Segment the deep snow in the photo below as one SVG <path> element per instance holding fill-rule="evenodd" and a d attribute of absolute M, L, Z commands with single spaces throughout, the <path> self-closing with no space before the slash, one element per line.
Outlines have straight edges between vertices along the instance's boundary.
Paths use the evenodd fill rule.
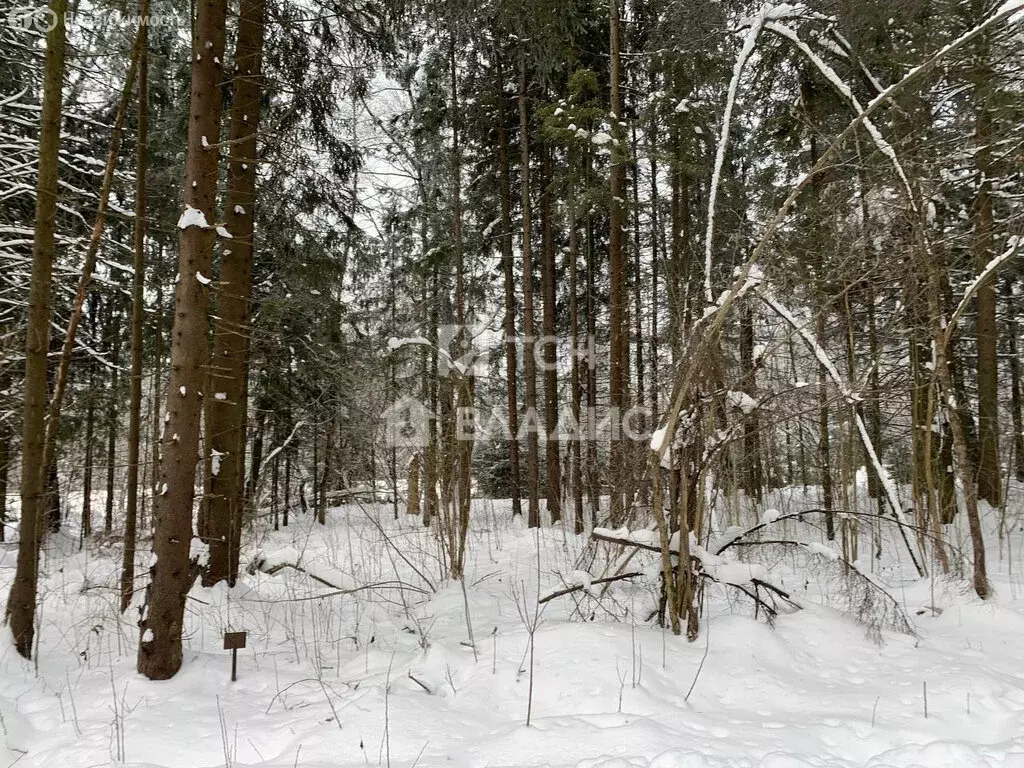
<path fill-rule="evenodd" d="M 50 539 L 43 563 L 39 668 L 17 656 L 7 636 L 0 647 L 0 767 L 108 766 L 311 768 L 376 766 L 655 768 L 915 766 L 960 768 L 1024 766 L 1024 628 L 1019 531 L 1001 557 L 992 530 L 990 564 L 997 597 L 983 604 L 958 579 L 910 580 L 911 570 L 893 561 L 875 569 L 914 619 L 916 636 L 885 633 L 881 646 L 826 593 L 834 587 L 796 560 L 771 562 L 773 575 L 805 608 L 779 617 L 774 629 L 753 618 L 750 605 L 712 587 L 703 634 L 692 644 L 645 621 L 657 598 L 653 580 L 613 585 L 601 603 L 581 593 L 547 603 L 537 630 L 532 725 L 526 726 L 530 636 L 521 616 L 532 616 L 538 590 L 543 594 L 601 573 L 622 551 L 551 527 L 534 532 L 511 520 L 504 502 L 478 501 L 470 537 L 466 594 L 478 658 L 470 646 L 462 589 L 441 580 L 437 542 L 413 517 L 392 521 L 390 505 L 348 506 L 330 511 L 325 528 L 300 515 L 288 529 L 262 534 L 246 553 L 295 560 L 315 575 L 349 588 L 381 582 L 381 587 L 320 598 L 333 590 L 293 569 L 244 575 L 236 588 L 193 589 L 188 605 L 185 664 L 169 682 L 150 682 L 135 673 L 137 605 L 121 618 L 116 611 L 119 543 L 96 544 L 77 554 L 73 530 Z M 230 683 L 230 654 L 220 649 L 224 629 L 247 629 L 249 645 L 239 656 L 239 681 Z M 13 577 L 14 553 L 8 543 L 0 561 L 0 596 Z M 788 512 L 805 502 L 796 493 L 773 504 Z M 654 558 L 638 554 L 629 566 L 649 567 Z"/>

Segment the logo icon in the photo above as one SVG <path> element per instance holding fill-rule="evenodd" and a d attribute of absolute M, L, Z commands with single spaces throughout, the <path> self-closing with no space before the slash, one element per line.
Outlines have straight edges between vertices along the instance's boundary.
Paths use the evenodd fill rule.
<path fill-rule="evenodd" d="M 418 400 L 410 396 L 405 396 L 397 400 L 382 413 L 386 443 L 389 447 L 400 448 L 421 448 L 429 444 L 429 431 L 432 415 L 429 409 Z"/>
<path fill-rule="evenodd" d="M 6 18 L 7 27 L 28 32 L 34 29 L 41 33 L 47 33 L 51 31 L 57 26 L 58 20 L 57 14 L 50 8 L 46 6 L 16 6 L 9 11 Z"/>

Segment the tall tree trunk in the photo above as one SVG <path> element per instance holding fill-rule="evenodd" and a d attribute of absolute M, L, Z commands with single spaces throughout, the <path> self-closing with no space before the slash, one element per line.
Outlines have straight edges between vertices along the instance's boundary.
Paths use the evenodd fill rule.
<path fill-rule="evenodd" d="M 610 513 L 611 525 L 619 525 L 623 514 L 623 500 L 621 468 L 625 446 L 618 432 L 626 402 L 628 368 L 626 347 L 628 340 L 626 306 L 627 294 L 623 229 L 625 222 L 625 132 L 620 124 L 623 119 L 621 104 L 620 23 L 619 0 L 609 0 L 610 25 L 609 38 L 610 68 L 610 114 L 612 145 L 610 178 L 609 227 L 609 397 L 612 434 L 609 469 L 610 495 L 611 500 Z"/>
<path fill-rule="evenodd" d="M 237 579 L 244 503 L 244 487 L 240 467 L 244 466 L 246 438 L 245 409 L 250 304 L 254 242 L 254 209 L 256 201 L 257 136 L 260 124 L 265 8 L 265 0 L 242 0 L 234 61 L 234 95 L 229 132 L 228 189 L 225 210 L 228 238 L 222 236 L 222 254 L 217 317 L 215 321 L 211 373 L 213 397 L 208 409 L 208 438 L 213 456 L 220 464 L 211 474 L 207 526 L 209 561 L 203 576 L 203 586 L 211 586 L 224 579 L 232 587 Z"/>
<path fill-rule="evenodd" d="M 743 467 L 741 474 L 744 492 L 755 501 L 761 501 L 764 484 L 764 478 L 760 440 L 760 422 L 757 408 L 743 414 Z M 748 300 L 744 299 L 740 304 L 740 335 L 739 342 L 740 362 L 743 379 L 743 391 L 756 401 L 757 397 L 757 386 L 756 377 L 757 367 L 754 357 L 754 322 L 752 309 Z"/>
<path fill-rule="evenodd" d="M 160 438 L 163 428 L 161 417 L 161 390 L 164 349 L 164 311 L 163 290 L 161 284 L 157 280 L 154 331 L 154 369 L 151 392 L 152 421 L 151 428 L 151 495 L 153 508 L 155 512 L 159 490 Z M 151 528 L 155 529 L 155 517 L 151 514 Z"/>
<path fill-rule="evenodd" d="M 586 457 L 587 493 L 591 524 L 596 525 L 599 517 L 601 490 L 599 480 L 596 424 L 597 416 L 597 372 L 596 349 L 597 330 L 596 261 L 593 218 L 589 206 L 586 215 L 586 294 L 585 298 L 587 331 L 586 350 L 586 389 L 587 409 L 586 418 L 587 430 L 583 437 L 587 444 Z M 588 189 L 592 179 L 592 156 L 588 152 L 586 171 Z"/>
<path fill-rule="evenodd" d="M 542 319 L 542 355 L 544 371 L 544 426 L 546 438 L 546 505 L 552 524 L 561 520 L 561 466 L 558 417 L 558 395 L 557 350 L 555 322 L 556 318 L 556 261 L 552 218 L 550 149 L 545 146 L 542 151 L 541 225 L 542 231 L 542 296 L 543 300 Z"/>
<path fill-rule="evenodd" d="M 147 188 L 148 128 L 149 107 L 148 102 L 148 24 L 140 24 L 138 47 L 138 92 L 136 162 L 135 215 L 133 238 L 134 257 L 133 262 L 131 362 L 127 471 L 127 492 L 121 579 L 121 596 L 120 609 L 122 613 L 129 607 L 134 589 L 134 565 L 136 546 L 138 515 L 139 463 L 141 443 L 143 357 L 143 320 L 145 273 L 145 243 L 147 224 Z M 140 4 L 140 18 L 146 21 L 149 11 L 149 0 L 142 0 Z"/>
<path fill-rule="evenodd" d="M 977 287 L 976 315 L 979 454 L 977 471 L 979 496 L 996 508 L 1000 505 L 1002 493 L 1000 470 L 998 380 L 998 330 L 996 316 L 996 296 L 995 275 L 991 274 Z M 993 210 L 991 193 L 993 173 L 991 142 L 993 129 L 989 96 L 993 74 L 987 62 L 988 52 L 987 41 L 979 44 L 975 77 L 975 138 L 978 150 L 973 154 L 978 178 L 978 186 L 971 212 L 973 231 L 972 249 L 975 269 L 981 272 L 995 254 L 993 240 Z M 983 3 L 979 0 L 973 4 L 978 8 L 977 18 L 983 18 Z"/>
<path fill-rule="evenodd" d="M 658 318 L 661 309 L 658 302 L 659 292 L 659 258 L 664 257 L 664 248 L 659 251 L 664 233 L 661 221 L 659 190 L 659 172 L 657 159 L 658 147 L 657 117 L 652 115 L 649 131 L 651 182 L 651 288 L 652 302 L 650 316 L 650 345 L 649 349 L 651 428 L 657 427 L 659 420 L 659 337 L 659 327 Z M 652 85 L 657 84 L 652 74 Z"/>
<path fill-rule="evenodd" d="M 199 572 L 197 563 L 188 561 L 193 530 L 193 507 L 198 453 L 204 367 L 208 364 L 207 346 L 209 290 L 214 232 L 219 133 L 225 40 L 226 0 L 198 0 L 192 50 L 192 76 L 184 193 L 185 209 L 178 223 L 181 231 L 171 348 L 170 377 L 163 435 L 161 439 L 160 488 L 154 511 L 156 526 L 153 542 L 154 561 L 142 619 L 138 671 L 150 679 L 168 679 L 181 667 L 183 622 L 186 595 Z"/>
<path fill-rule="evenodd" d="M 83 496 L 81 518 L 79 549 L 83 549 L 85 540 L 92 534 L 92 506 L 94 463 L 94 452 L 93 445 L 95 430 L 95 367 L 93 361 L 89 360 L 87 364 L 88 372 L 88 400 L 86 408 L 85 450 L 82 488 Z M 90 317 L 93 335 L 95 333 L 95 303 L 90 312 Z"/>
<path fill-rule="evenodd" d="M 578 229 L 576 217 L 576 152 L 570 145 L 568 161 L 568 213 L 569 247 L 568 258 L 570 274 L 569 285 L 569 302 L 571 345 L 571 390 L 573 423 L 575 434 L 570 446 L 570 482 L 573 494 L 574 530 L 578 535 L 585 531 L 583 493 L 582 460 L 581 440 L 585 439 L 581 428 L 581 411 L 583 392 L 580 352 L 579 283 L 578 268 Z"/>
<path fill-rule="evenodd" d="M 523 349 L 525 388 L 525 408 L 527 451 L 528 519 L 529 527 L 540 526 L 539 495 L 539 455 L 535 344 L 535 330 L 533 284 L 533 246 L 530 168 L 529 120 L 527 101 L 527 72 L 524 58 L 520 67 L 520 79 L 518 99 L 520 124 L 522 222 L 524 341 Z"/>
<path fill-rule="evenodd" d="M 504 318 L 507 410 L 509 441 L 510 490 L 513 517 L 522 515 L 519 444 L 518 437 L 518 411 L 516 311 L 513 238 L 511 216 L 511 179 L 504 91 L 504 79 L 499 61 L 497 79 L 497 90 L 499 102 L 498 125 L 498 153 L 500 194 L 501 245 L 504 291 Z"/>
<path fill-rule="evenodd" d="M 824 364 L 819 364 L 817 388 L 818 398 L 818 455 L 823 507 L 825 511 L 826 537 L 830 541 L 835 539 L 834 495 L 831 468 L 831 448 L 828 397 L 828 378 Z M 819 294 L 815 320 L 815 341 L 824 348 L 826 342 L 825 335 L 826 326 L 825 311 L 827 302 L 822 292 L 825 285 L 824 274 L 824 261 L 820 252 L 820 238 L 816 236 L 811 244 L 813 274 Z M 804 107 L 812 126 L 809 138 L 810 151 L 809 164 L 811 168 L 815 167 L 819 158 L 817 138 L 813 126 L 817 117 L 817 89 L 812 81 L 805 79 L 800 86 Z M 816 218 L 820 215 L 821 195 L 820 176 L 815 176 L 811 183 L 811 216 Z M 811 227 L 816 233 L 821 230 L 816 220 Z"/>
<path fill-rule="evenodd" d="M 51 0 L 50 7 L 56 22 L 46 37 L 32 264 L 26 332 L 22 454 L 21 459 L 21 517 L 16 571 L 9 593 L 5 615 L 11 629 L 17 651 L 25 658 L 30 658 L 34 637 L 34 618 L 38 573 L 39 546 L 41 542 L 47 477 L 43 473 L 45 420 L 47 403 L 47 360 L 49 349 L 51 314 L 50 295 L 55 244 L 62 95 L 62 84 L 65 66 L 65 26 L 66 0 Z"/>
<path fill-rule="evenodd" d="M 456 36 L 454 25 L 449 36 L 449 69 L 451 93 L 452 152 L 451 156 L 453 193 L 452 228 L 456 265 L 456 322 L 459 327 L 460 355 L 469 346 L 467 327 L 464 261 L 462 195 L 461 118 L 456 60 Z M 451 550 L 451 573 L 453 578 L 462 579 L 471 505 L 473 436 L 472 431 L 459 429 L 456 434 L 457 490 L 457 520 L 453 520 L 453 540 Z M 472 365 L 455 380 L 457 409 L 456 416 L 472 412 L 475 395 L 475 382 Z"/>
<path fill-rule="evenodd" d="M 632 214 L 633 236 L 632 283 L 634 307 L 633 318 L 633 331 L 635 335 L 635 345 L 634 366 L 636 373 L 636 404 L 642 407 L 645 403 L 645 374 L 643 320 L 643 301 L 642 256 L 639 181 L 640 171 L 638 163 L 634 162 L 631 180 L 633 209 Z M 631 156 L 636 159 L 639 155 L 636 125 L 631 126 Z M 642 415 L 638 427 L 642 431 L 648 427 Z"/>
<path fill-rule="evenodd" d="M 104 514 L 104 533 L 108 535 L 112 533 L 117 461 L 116 451 L 119 422 L 119 389 L 120 377 L 119 373 L 121 338 L 121 321 L 112 299 L 109 303 L 108 332 L 112 347 L 111 363 L 112 367 L 107 415 L 106 478 L 106 488 Z"/>
<path fill-rule="evenodd" d="M 129 68 L 123 86 L 108 147 L 106 162 L 98 197 L 97 211 L 67 326 L 63 336 L 62 348 L 54 380 L 53 391 L 47 419 L 44 452 L 44 466 L 55 460 L 61 410 L 68 381 L 78 328 L 80 323 L 88 290 L 92 282 L 97 257 L 104 229 L 111 190 L 118 158 L 124 123 L 137 69 L 141 46 L 147 23 L 140 23 L 132 50 Z"/>
<path fill-rule="evenodd" d="M 1011 377 L 1011 412 L 1013 435 L 1012 439 L 1014 475 L 1018 482 L 1024 482 L 1024 414 L 1024 395 L 1022 395 L 1021 369 L 1019 355 L 1017 322 L 1015 318 L 1015 298 L 1013 294 L 1013 279 L 1008 277 L 1004 284 L 1004 295 L 1006 299 L 1006 319 L 1007 353 Z"/>
<path fill-rule="evenodd" d="M 424 367 L 426 373 L 424 384 L 430 417 L 428 421 L 424 468 L 424 507 L 423 522 L 425 526 L 429 526 L 438 513 L 438 425 L 437 420 L 439 400 L 438 391 L 438 327 L 439 323 L 438 302 L 438 278 L 436 264 L 430 269 L 429 278 L 425 277 L 424 305 L 427 316 L 429 347 Z"/>
<path fill-rule="evenodd" d="M 6 541 L 8 482 L 11 457 L 11 448 L 10 431 L 6 423 L 0 425 L 0 542 Z"/>
<path fill-rule="evenodd" d="M 968 442 L 961 413 L 954 401 L 955 387 L 947 357 L 947 345 L 949 341 L 949 332 L 944 326 L 940 302 L 940 288 L 935 265 L 931 265 L 928 273 L 929 285 L 929 313 L 932 319 L 932 328 L 934 363 L 946 413 L 952 432 L 957 470 L 961 483 L 972 544 L 973 564 L 973 584 L 976 594 L 984 600 L 990 596 L 991 588 L 988 580 L 983 535 L 979 516 L 977 483 L 970 458 Z"/>

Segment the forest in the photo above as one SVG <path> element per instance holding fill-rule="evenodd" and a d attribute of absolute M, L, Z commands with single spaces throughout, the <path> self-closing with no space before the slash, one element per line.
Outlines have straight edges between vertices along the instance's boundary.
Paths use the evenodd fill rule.
<path fill-rule="evenodd" d="M 585 768 L 1024 766 L 1024 681 L 1018 644 L 1024 614 L 1024 390 L 1021 343 L 1024 254 L 1024 0 L 194 0 L 186 6 L 166 0 L 0 0 L 0 595 L 6 604 L 0 649 L 0 766 L 104 765 L 154 768 L 426 765 Z"/>

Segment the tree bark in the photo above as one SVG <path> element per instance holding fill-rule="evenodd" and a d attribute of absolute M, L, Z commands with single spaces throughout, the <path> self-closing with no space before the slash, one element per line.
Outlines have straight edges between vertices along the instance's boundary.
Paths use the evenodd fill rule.
<path fill-rule="evenodd" d="M 134 563 L 136 551 L 139 487 L 139 463 L 141 444 L 143 356 L 143 322 L 145 271 L 145 243 L 147 224 L 147 178 L 149 98 L 148 81 L 148 24 L 140 24 L 138 48 L 137 138 L 136 153 L 135 219 L 133 233 L 133 263 L 131 361 L 127 469 L 127 492 L 121 579 L 121 596 L 120 609 L 122 613 L 129 607 L 134 590 Z M 146 21 L 149 11 L 149 0 L 142 0 L 140 4 L 140 17 Z"/>
<path fill-rule="evenodd" d="M 121 337 L 121 321 L 112 299 L 109 303 L 108 328 L 112 349 L 111 361 L 112 367 L 107 415 L 106 475 L 106 488 L 104 512 L 104 533 L 108 535 L 112 532 L 117 460 L 116 455 L 117 438 L 119 422 L 119 372 Z"/>
<path fill-rule="evenodd" d="M 179 221 L 180 246 L 171 343 L 170 384 L 167 395 L 164 431 L 161 439 L 160 488 L 155 505 L 154 561 L 140 625 L 141 635 L 138 659 L 138 671 L 150 679 L 168 679 L 178 671 L 182 661 L 182 632 L 186 596 L 198 573 L 198 566 L 189 559 L 193 527 L 193 509 L 204 374 L 206 364 L 209 294 L 214 228 L 218 154 L 217 149 L 221 109 L 222 65 L 225 43 L 226 0 L 198 0 L 192 51 L 192 70 L 184 194 L 186 209 Z"/>
<path fill-rule="evenodd" d="M 553 232 L 551 190 L 551 165 L 549 148 L 542 147 L 541 227 L 542 231 L 542 297 L 543 301 L 542 318 L 542 349 L 544 392 L 544 419 L 546 454 L 546 505 L 552 524 L 561 520 L 561 467 L 558 416 L 558 395 L 557 350 L 555 322 L 556 316 L 556 262 Z"/>
<path fill-rule="evenodd" d="M 498 122 L 498 147 L 500 212 L 502 232 L 501 237 L 505 316 L 503 325 L 505 336 L 504 344 L 506 368 L 506 388 L 509 443 L 510 487 L 513 517 L 522 515 L 519 443 L 518 438 L 518 409 L 516 315 L 513 238 L 511 216 L 511 180 L 504 93 L 504 79 L 499 61 L 497 79 L 497 90 L 499 103 Z"/>
<path fill-rule="evenodd" d="M 39 545 L 41 541 L 47 478 L 44 473 L 44 440 L 47 399 L 47 368 L 52 310 L 50 296 L 55 246 L 61 116 L 62 112 L 62 84 L 65 67 L 65 26 L 66 0 L 51 0 L 50 8 L 57 22 L 46 38 L 32 264 L 26 332 L 21 473 L 21 519 L 16 570 L 9 594 L 5 612 L 18 653 L 30 659 L 34 636 L 34 617 L 38 575 Z"/>
<path fill-rule="evenodd" d="M 1004 295 L 1006 299 L 1006 319 L 1007 353 L 1011 377 L 1011 406 L 1013 457 L 1014 476 L 1018 482 L 1024 482 L 1024 410 L 1024 397 L 1022 393 L 1021 370 L 1019 355 L 1017 322 L 1015 318 L 1015 299 L 1013 295 L 1012 278 L 1008 278 L 1004 284 Z"/>
<path fill-rule="evenodd" d="M 626 345 L 628 341 L 626 310 L 627 291 L 625 269 L 625 250 L 623 232 L 625 221 L 625 165 L 624 130 L 620 124 L 623 119 L 621 105 L 620 23 L 619 0 L 609 0 L 610 23 L 609 40 L 610 64 L 610 112 L 612 147 L 610 178 L 609 227 L 609 403 L 612 410 L 610 416 L 612 431 L 609 469 L 611 526 L 619 525 L 623 514 L 623 498 L 619 473 L 623 457 L 624 443 L 617 433 L 626 401 L 628 370 Z"/>
<path fill-rule="evenodd" d="M 141 43 L 147 24 L 141 23 L 137 32 L 131 55 L 130 64 L 123 86 L 108 147 L 106 162 L 98 197 L 97 212 L 67 326 L 64 335 L 61 353 L 55 377 L 52 396 L 47 419 L 44 452 L 44 466 L 55 460 L 61 410 L 68 380 L 78 327 L 80 323 L 88 290 L 92 282 L 97 257 L 106 221 L 106 214 L 118 158 L 125 116 L 135 80 Z"/>
<path fill-rule="evenodd" d="M 1000 470 L 998 382 L 998 331 L 996 314 L 995 274 L 989 276 L 977 287 L 976 316 L 979 455 L 977 471 L 979 496 L 996 508 L 1000 505 L 1002 493 Z M 971 210 L 973 230 L 972 248 L 975 269 L 982 271 L 995 254 L 993 244 L 993 213 L 991 186 L 994 172 L 991 153 L 992 119 L 987 97 L 992 73 L 987 64 L 987 46 L 982 42 L 976 79 L 976 99 L 975 139 L 978 145 L 974 157 L 979 186 Z"/>
<path fill-rule="evenodd" d="M 528 497 L 528 525 L 534 528 L 540 526 L 539 495 L 539 452 L 536 377 L 534 299 L 533 290 L 533 246 L 530 169 L 529 119 L 527 101 L 527 72 L 525 59 L 521 62 L 518 100 L 520 123 L 522 225 L 524 340 L 523 352 L 525 385 L 525 416 L 527 424 L 527 475 Z"/>
<path fill-rule="evenodd" d="M 211 377 L 213 393 L 209 393 L 208 436 L 217 471 L 211 471 L 207 527 L 209 562 L 203 576 L 203 586 L 211 586 L 225 579 L 231 587 L 237 580 L 245 493 L 240 467 L 244 466 L 246 439 L 245 425 L 250 304 L 254 245 L 254 209 L 256 201 L 257 136 L 260 124 L 265 10 L 265 0 L 242 0 L 235 54 L 234 99 L 229 130 L 228 189 L 225 212 L 229 237 L 221 237 L 222 255 L 217 317 L 214 322 L 214 334 Z"/>

